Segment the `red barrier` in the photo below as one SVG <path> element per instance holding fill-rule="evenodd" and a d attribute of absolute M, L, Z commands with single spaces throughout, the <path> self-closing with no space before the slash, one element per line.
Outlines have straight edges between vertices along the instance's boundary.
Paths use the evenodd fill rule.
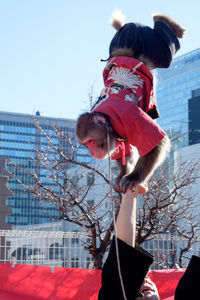
<path fill-rule="evenodd" d="M 32 300 L 31 296 L 36 300 L 42 299 L 55 300 L 68 300 L 66 299 L 75 300 L 96 300 L 98 291 L 100 287 L 100 281 L 101 271 L 83 269 L 61 268 L 54 267 L 54 273 L 51 273 L 51 267 L 23 265 L 15 265 L 15 269 L 9 264 L 0 263 L 0 291 L 13 293 L 13 297 L 9 299 L 15 300 L 22 299 Z M 21 294 L 25 298 L 16 298 Z M 0 297 L 1 300 L 5 298 Z"/>
<path fill-rule="evenodd" d="M 170 269 L 168 270 L 160 270 L 152 271 L 149 275 L 149 276 L 151 279 L 156 285 L 159 292 L 160 298 L 161 299 L 170 300 L 174 299 L 174 295 L 176 287 L 180 278 L 181 278 L 183 274 L 185 269 L 182 271 L 181 271 L 174 269 Z"/>
<path fill-rule="evenodd" d="M 78 269 L 68 268 L 64 268 L 54 267 L 54 273 L 51 273 L 51 268 L 42 266 L 16 265 L 12 268 L 11 264 L 0 263 L 0 300 L 42 300 L 46 299 L 51 300 L 97 300 L 98 291 L 100 287 L 101 275 L 101 271 L 97 270 Z M 150 276 L 157 286 L 162 300 L 174 295 L 175 288 L 179 279 L 184 273 L 177 270 L 163 270 L 161 271 L 153 271 Z"/>

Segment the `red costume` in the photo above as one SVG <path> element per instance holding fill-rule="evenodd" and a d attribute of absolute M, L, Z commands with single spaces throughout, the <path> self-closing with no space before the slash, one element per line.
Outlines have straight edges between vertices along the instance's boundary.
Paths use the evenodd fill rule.
<path fill-rule="evenodd" d="M 125 144 L 125 154 L 128 155 L 131 151 L 131 145 L 137 148 L 141 157 L 145 155 L 158 145 L 165 135 L 165 133 L 148 114 L 153 109 L 155 109 L 156 103 L 153 90 L 153 76 L 144 64 L 138 60 L 128 57 L 119 56 L 110 59 L 107 64 L 103 72 L 105 88 L 103 89 L 99 98 L 92 109 L 92 112 L 98 112 L 108 116 L 113 128 L 119 136 L 127 141 Z M 123 157 L 123 141 L 122 144 L 119 148 L 119 153 L 111 158 L 113 159 L 118 159 Z"/>

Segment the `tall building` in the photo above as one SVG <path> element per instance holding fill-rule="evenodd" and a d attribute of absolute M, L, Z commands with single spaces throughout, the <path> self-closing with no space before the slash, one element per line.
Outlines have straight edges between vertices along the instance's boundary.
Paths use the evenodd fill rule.
<path fill-rule="evenodd" d="M 165 130 L 168 131 L 171 129 L 176 132 L 181 132 L 182 137 L 181 146 L 185 146 L 188 145 L 188 138 L 189 140 L 188 132 L 189 116 L 188 101 L 192 96 L 192 91 L 198 89 L 200 86 L 200 48 L 178 57 L 174 59 L 172 65 L 167 69 L 159 69 L 156 74 L 158 83 L 157 82 L 156 92 L 157 100 L 161 116 L 158 120 L 158 124 Z"/>
<path fill-rule="evenodd" d="M 188 102 L 189 108 L 189 145 L 200 143 L 200 123 L 199 119 L 200 105 L 200 87 L 199 89 L 192 91 L 192 96 L 190 100 L 189 98 L 189 104 Z"/>
<path fill-rule="evenodd" d="M 47 139 L 34 124 L 31 115 L 7 112 L 0 112 L 0 158 L 6 158 L 11 162 L 11 166 L 8 165 L 8 170 L 12 167 L 12 171 L 14 170 L 15 174 L 22 178 L 23 183 L 30 182 L 30 179 L 25 172 L 20 173 L 19 169 L 13 167 L 15 165 L 19 165 L 30 171 L 35 171 L 43 183 L 46 179 L 46 175 L 41 166 L 37 166 L 32 158 L 36 158 L 36 151 L 47 148 Z M 9 189 L 12 190 L 12 195 L 7 198 L 7 205 L 12 207 L 12 214 L 7 217 L 7 223 L 14 225 L 24 225 L 45 223 L 50 221 L 49 215 L 53 218 L 60 216 L 55 206 L 35 200 L 32 194 L 28 193 L 24 193 L 24 187 L 17 181 L 14 175 L 7 183 Z M 63 131 L 65 136 L 71 136 L 72 143 L 76 144 L 74 128 L 75 126 L 75 120 L 43 117 L 37 112 L 35 117 L 42 129 L 48 133 L 52 137 L 52 141 L 56 144 L 58 144 L 58 140 L 56 136 L 54 136 L 52 125 L 56 125 Z M 81 148 L 77 155 L 79 160 L 88 163 L 91 159 L 88 153 L 85 149 Z M 68 143 L 63 142 L 61 146 L 63 152 L 70 151 Z M 49 179 L 47 184 L 52 185 L 56 185 Z"/>
<path fill-rule="evenodd" d="M 7 182 L 9 178 L 9 174 L 6 170 L 5 166 L 6 166 L 4 158 L 0 158 L 0 230 L 12 229 L 11 228 L 11 224 L 6 223 L 6 216 L 12 213 L 12 208 L 7 205 L 6 204 L 6 199 L 12 195 L 11 189 L 10 191 L 7 186 Z"/>

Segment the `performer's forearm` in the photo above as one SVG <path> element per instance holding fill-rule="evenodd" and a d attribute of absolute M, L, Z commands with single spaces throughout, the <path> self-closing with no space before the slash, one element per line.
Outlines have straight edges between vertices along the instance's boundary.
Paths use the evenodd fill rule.
<path fill-rule="evenodd" d="M 117 219 L 116 224 L 117 230 L 117 234 L 116 232 L 117 237 L 126 243 L 133 247 L 135 246 L 135 242 L 136 222 L 136 202 L 137 192 L 133 192 L 129 189 L 124 195 L 123 193 L 121 205 Z"/>

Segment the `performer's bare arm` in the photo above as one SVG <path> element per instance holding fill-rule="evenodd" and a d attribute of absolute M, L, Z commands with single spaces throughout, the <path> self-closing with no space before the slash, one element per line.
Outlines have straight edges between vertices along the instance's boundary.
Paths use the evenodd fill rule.
<path fill-rule="evenodd" d="M 139 194 L 143 194 L 147 191 L 147 187 L 143 185 L 137 186 L 134 192 L 129 189 L 127 191 L 122 197 L 122 200 L 119 212 L 116 223 L 117 234 L 116 232 L 117 237 L 126 243 L 133 247 L 135 246 L 135 242 L 136 222 L 136 199 L 138 195 Z"/>

